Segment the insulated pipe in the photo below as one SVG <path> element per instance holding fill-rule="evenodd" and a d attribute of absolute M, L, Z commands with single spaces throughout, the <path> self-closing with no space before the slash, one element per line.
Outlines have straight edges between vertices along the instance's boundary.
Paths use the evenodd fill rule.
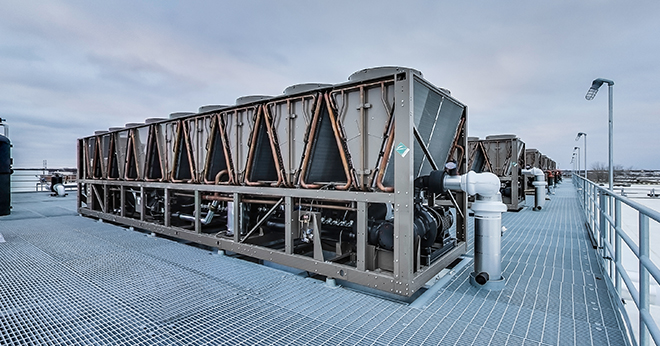
<path fill-rule="evenodd" d="M 471 195 L 477 195 L 476 199 L 471 208 L 475 215 L 474 270 L 471 274 L 470 281 L 473 286 L 480 287 L 490 290 L 502 290 L 505 286 L 505 281 L 502 275 L 501 262 L 501 237 L 502 233 L 501 214 L 507 211 L 506 205 L 502 203 L 500 191 L 500 180 L 494 173 L 477 173 L 471 171 L 463 175 L 449 175 L 442 171 L 432 171 L 428 180 L 428 185 L 431 192 L 443 192 L 447 190 L 464 191 Z"/>
<path fill-rule="evenodd" d="M 535 180 L 531 183 L 535 188 L 535 205 L 533 209 L 535 211 L 541 210 L 544 206 L 545 198 L 546 185 L 544 172 L 538 168 L 533 168 L 529 169 L 523 169 L 522 173 L 526 175 L 533 175 Z"/>

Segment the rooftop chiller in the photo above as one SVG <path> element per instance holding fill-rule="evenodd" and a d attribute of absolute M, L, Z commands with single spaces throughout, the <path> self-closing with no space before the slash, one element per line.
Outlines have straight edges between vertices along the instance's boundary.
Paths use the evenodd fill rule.
<path fill-rule="evenodd" d="M 527 149 L 525 150 L 526 160 L 526 166 L 529 168 L 536 168 L 543 169 L 541 166 L 541 154 L 539 150 L 535 149 Z"/>
<path fill-rule="evenodd" d="M 546 181 L 548 181 L 548 171 L 553 171 L 554 173 L 557 169 L 556 162 L 551 159 L 536 149 L 526 149 L 525 153 L 526 159 L 526 167 L 533 168 L 538 168 L 546 173 Z M 533 192 L 533 188 L 532 184 L 533 178 L 529 177 L 528 181 L 526 193 L 531 195 Z"/>
<path fill-rule="evenodd" d="M 525 201 L 525 178 L 521 171 L 525 166 L 525 143 L 514 135 L 491 135 L 484 139 L 480 139 L 476 137 L 469 137 L 468 142 L 469 151 L 468 160 L 468 168 L 476 172 L 491 172 L 495 174 L 500 178 L 501 186 L 502 202 L 507 205 L 507 209 L 513 211 L 517 211 L 523 208 Z"/>
<path fill-rule="evenodd" d="M 432 193 L 416 187 L 415 181 L 433 171 L 442 170 L 448 161 L 455 161 L 458 173 L 467 173 L 466 106 L 450 96 L 449 92 L 426 81 L 420 72 L 409 68 L 381 67 L 358 71 L 341 84 L 300 84 L 288 88 L 279 96 L 256 95 L 239 98 L 234 105 L 201 107 L 199 113 L 174 113 L 165 119 L 152 119 L 98 132 L 78 141 L 78 209 L 81 214 L 213 247 L 226 253 L 246 256 L 295 268 L 323 277 L 354 283 L 403 296 L 410 296 L 466 251 L 467 195 L 463 192 Z"/>

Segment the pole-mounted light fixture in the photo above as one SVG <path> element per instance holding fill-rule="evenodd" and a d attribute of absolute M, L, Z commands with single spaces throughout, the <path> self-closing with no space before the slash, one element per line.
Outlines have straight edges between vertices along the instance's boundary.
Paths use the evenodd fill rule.
<path fill-rule="evenodd" d="M 584 150 L 583 152 L 584 156 L 584 175 L 585 179 L 588 179 L 587 176 L 587 134 L 583 132 L 579 132 L 576 137 L 575 141 L 577 141 L 582 137 L 584 137 Z"/>
<path fill-rule="evenodd" d="M 603 84 L 608 84 L 609 98 L 609 138 L 609 151 L 608 149 L 609 157 L 609 190 L 612 191 L 613 189 L 613 88 L 614 82 L 611 80 L 600 78 L 596 78 L 592 83 L 592 85 L 585 96 L 586 100 L 592 100 L 595 96 L 599 89 Z"/>
<path fill-rule="evenodd" d="M 601 78 L 596 78 L 592 83 L 592 85 L 585 96 L 586 100 L 592 100 L 595 96 L 602 85 L 604 83 L 609 84 L 607 85 L 611 86 L 615 83 L 613 81 Z"/>

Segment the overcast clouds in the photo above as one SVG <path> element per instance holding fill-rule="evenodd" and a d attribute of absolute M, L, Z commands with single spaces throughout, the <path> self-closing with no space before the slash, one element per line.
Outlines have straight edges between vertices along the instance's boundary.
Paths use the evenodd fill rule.
<path fill-rule="evenodd" d="M 469 106 L 469 136 L 514 133 L 530 148 L 536 148 L 556 161 L 561 168 L 569 168 L 577 131 L 588 132 L 589 162 L 607 162 L 607 89 L 603 87 L 594 100 L 586 101 L 584 96 L 594 78 L 602 77 L 614 80 L 615 164 L 660 170 L 660 3 L 653 1 L 292 1 L 0 1 L 0 117 L 9 120 L 15 167 L 40 167 L 45 158 L 51 167 L 75 167 L 76 139 L 112 127 L 180 111 L 196 111 L 199 106 L 210 104 L 233 104 L 236 97 L 252 94 L 279 94 L 286 86 L 306 82 L 342 83 L 352 73 L 363 68 L 386 65 L 408 66 L 422 71 L 426 80 L 452 91 L 452 95 Z"/>

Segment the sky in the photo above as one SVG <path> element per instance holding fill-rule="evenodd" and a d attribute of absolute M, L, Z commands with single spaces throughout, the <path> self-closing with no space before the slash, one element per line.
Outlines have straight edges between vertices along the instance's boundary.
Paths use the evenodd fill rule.
<path fill-rule="evenodd" d="M 148 118 L 167 117 L 171 112 L 196 111 L 202 105 L 233 104 L 237 97 L 256 94 L 279 95 L 289 85 L 309 82 L 334 84 L 344 82 L 354 71 L 377 66 L 403 66 L 420 70 L 430 83 L 451 90 L 453 96 L 468 106 L 468 136 L 515 134 L 530 148 L 535 148 L 558 163 L 559 168 L 570 169 L 574 146 L 584 146 L 583 140 L 575 141 L 577 132 L 587 132 L 588 166 L 608 160 L 608 90 L 604 86 L 591 102 L 584 98 L 594 78 L 614 80 L 614 163 L 627 168 L 660 170 L 660 2 L 647 0 L 631 2 L 598 0 L 571 1 L 400 1 L 389 0 L 277 1 L 170 1 L 166 0 L 68 1 L 0 0 L 0 116 L 10 128 L 15 168 L 40 167 L 45 159 L 50 167 L 76 167 L 76 139 L 128 123 L 142 122 Z"/>

